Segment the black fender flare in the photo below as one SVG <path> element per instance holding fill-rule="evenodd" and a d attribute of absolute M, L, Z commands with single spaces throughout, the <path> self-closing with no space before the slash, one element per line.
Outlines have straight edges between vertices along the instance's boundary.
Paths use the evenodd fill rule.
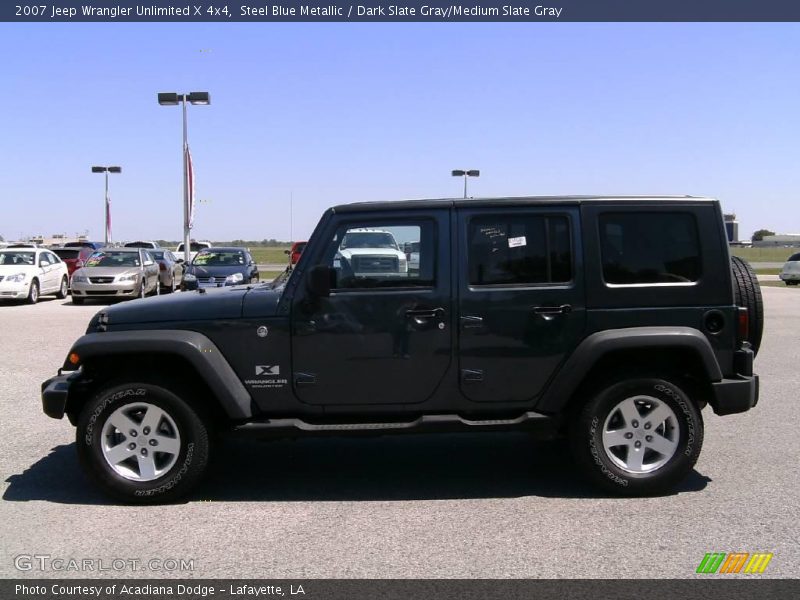
<path fill-rule="evenodd" d="M 546 414 L 555 414 L 561 411 L 598 361 L 611 352 L 622 350 L 651 349 L 674 349 L 689 350 L 696 355 L 700 365 L 711 383 L 721 381 L 723 377 L 718 361 L 708 340 L 699 330 L 688 327 L 637 327 L 631 328 L 606 330 L 587 336 L 564 363 L 549 385 L 536 406 L 537 411 Z"/>
<path fill-rule="evenodd" d="M 159 354 L 176 355 L 186 360 L 195 370 L 216 397 L 229 418 L 236 420 L 246 419 L 252 416 L 252 399 L 238 376 L 214 343 L 204 335 L 198 332 L 182 330 L 138 330 L 130 331 L 91 333 L 84 335 L 74 343 L 62 368 L 65 371 L 74 371 L 76 367 L 69 360 L 69 355 L 77 354 L 80 364 L 94 358 L 116 356 L 123 357 L 127 354 Z"/>

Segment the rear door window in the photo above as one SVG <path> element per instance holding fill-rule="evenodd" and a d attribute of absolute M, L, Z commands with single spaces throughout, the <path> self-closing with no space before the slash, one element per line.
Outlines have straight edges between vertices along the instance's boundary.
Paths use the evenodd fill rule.
<path fill-rule="evenodd" d="M 565 283 L 572 280 L 572 259 L 569 220 L 566 216 L 520 215 L 482 216 L 471 219 L 469 225 L 469 250 L 468 259 L 469 281 L 470 286 L 495 285 L 520 285 Z"/>

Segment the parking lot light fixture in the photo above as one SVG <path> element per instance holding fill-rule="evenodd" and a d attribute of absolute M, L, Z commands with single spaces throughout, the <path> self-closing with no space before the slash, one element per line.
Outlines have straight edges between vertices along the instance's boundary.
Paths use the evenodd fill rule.
<path fill-rule="evenodd" d="M 105 226 L 105 244 L 108 245 L 111 237 L 111 229 L 110 206 L 108 176 L 109 173 L 121 174 L 121 167 L 117 166 L 92 166 L 91 169 L 92 173 L 105 173 L 105 196 L 104 200 Z"/>
<path fill-rule="evenodd" d="M 171 93 L 158 93 L 158 104 L 166 106 L 182 104 L 183 128 L 183 184 L 184 228 L 183 235 L 184 259 L 187 265 L 190 261 L 190 225 L 192 209 L 189 190 L 190 182 L 188 151 L 188 137 L 187 102 L 194 105 L 210 105 L 210 92 L 192 92 L 188 94 Z"/>
<path fill-rule="evenodd" d="M 464 177 L 464 198 L 467 198 L 467 179 L 470 177 L 480 177 L 480 170 L 452 170 L 452 176 L 460 177 Z"/>

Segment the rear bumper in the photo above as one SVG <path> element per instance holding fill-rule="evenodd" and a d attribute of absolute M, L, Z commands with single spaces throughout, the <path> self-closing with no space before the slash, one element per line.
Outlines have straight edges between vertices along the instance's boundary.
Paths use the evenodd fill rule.
<path fill-rule="evenodd" d="M 734 352 L 734 367 L 737 374 L 712 383 L 713 396 L 710 402 L 714 411 L 719 416 L 746 412 L 757 404 L 759 397 L 759 376 L 753 373 L 753 363 L 754 355 L 750 347 Z"/>
<path fill-rule="evenodd" d="M 711 404 L 715 413 L 720 416 L 745 412 L 757 404 L 759 396 L 759 379 L 757 375 L 747 376 L 740 375 L 735 378 L 726 378 L 719 382 L 712 383 L 713 393 Z"/>

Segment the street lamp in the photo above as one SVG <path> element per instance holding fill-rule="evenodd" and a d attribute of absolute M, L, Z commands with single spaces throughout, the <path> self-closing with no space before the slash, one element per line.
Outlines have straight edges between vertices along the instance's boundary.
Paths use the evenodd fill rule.
<path fill-rule="evenodd" d="M 183 177 L 184 207 L 184 229 L 183 233 L 184 251 L 184 259 L 186 263 L 190 263 L 190 224 L 192 209 L 189 187 L 190 183 L 188 146 L 187 102 L 196 105 L 210 105 L 210 96 L 208 92 L 192 92 L 188 94 L 168 93 L 158 93 L 158 103 L 166 106 L 182 104 L 183 122 Z"/>
<path fill-rule="evenodd" d="M 464 198 L 467 198 L 467 181 L 468 177 L 480 177 L 480 170 L 452 170 L 452 176 L 460 177 L 464 176 Z"/>
<path fill-rule="evenodd" d="M 92 173 L 105 173 L 105 199 L 104 203 L 105 209 L 105 244 L 108 245 L 111 231 L 110 206 L 108 179 L 108 174 L 113 173 L 117 174 L 121 173 L 121 167 L 117 166 L 91 166 Z"/>

